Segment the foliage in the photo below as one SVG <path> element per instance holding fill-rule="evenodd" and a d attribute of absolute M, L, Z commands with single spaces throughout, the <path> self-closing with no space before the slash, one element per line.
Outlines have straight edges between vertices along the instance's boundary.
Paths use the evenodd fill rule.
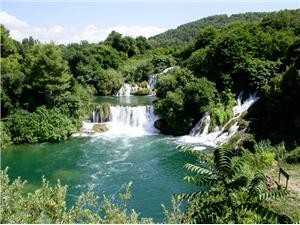
<path fill-rule="evenodd" d="M 72 122 L 69 117 L 60 113 L 60 111 L 56 108 L 48 109 L 44 106 L 36 108 L 38 109 L 32 113 L 22 109 L 18 110 L 14 113 L 9 115 L 5 120 L 5 124 L 10 132 L 11 134 L 11 138 L 14 143 L 27 143 L 46 142 L 50 142 L 62 140 L 66 139 L 71 133 L 76 131 L 76 128 Z"/>
<path fill-rule="evenodd" d="M 134 95 L 142 96 L 147 95 L 148 95 L 152 94 L 151 90 L 147 88 L 140 88 L 140 89 L 132 93 Z"/>
<path fill-rule="evenodd" d="M 267 13 L 261 13 L 253 12 L 255 13 L 234 14 L 230 16 L 224 15 L 219 15 L 206 17 L 199 20 L 178 26 L 176 29 L 170 29 L 163 33 L 154 36 L 149 39 L 155 47 L 168 46 L 178 46 L 187 45 L 193 42 L 196 38 L 198 33 L 203 29 L 209 26 L 218 27 L 223 27 L 224 25 L 234 21 L 258 21 L 262 19 Z"/>
<path fill-rule="evenodd" d="M 50 186 L 49 182 L 44 177 L 42 180 L 42 187 L 38 189 L 33 193 L 24 194 L 24 182 L 19 178 L 11 182 L 10 181 L 7 174 L 7 170 L 1 171 L 0 175 L 1 183 L 1 205 L 0 209 L 1 215 L 1 223 L 86 223 L 115 223 L 119 224 L 124 223 L 151 223 L 151 219 L 139 219 L 139 215 L 134 210 L 128 211 L 125 204 L 130 198 L 130 190 L 131 182 L 124 186 L 124 192 L 120 197 L 123 202 L 121 205 L 114 203 L 105 196 L 100 204 L 99 197 L 95 195 L 95 193 L 90 190 L 86 193 L 82 193 L 75 204 L 68 209 L 66 205 L 67 186 L 62 186 L 59 181 L 56 185 Z"/>
<path fill-rule="evenodd" d="M 25 57 L 25 61 L 26 67 L 24 68 L 26 76 L 26 90 L 30 100 L 31 104 L 38 103 L 48 105 L 52 105 L 55 97 L 66 92 L 70 88 L 71 76 L 68 70 L 67 62 L 63 60 L 61 55 L 61 51 L 58 47 L 51 44 L 45 45 L 35 45 Z M 41 99 L 43 100 L 41 103 Z"/>
<path fill-rule="evenodd" d="M 297 147 L 297 148 L 293 150 L 287 154 L 285 159 L 287 163 L 291 164 L 294 163 L 300 163 L 300 147 Z"/>
<path fill-rule="evenodd" d="M 163 133 L 169 133 L 178 135 L 187 133 L 192 127 L 195 122 L 213 103 L 216 91 L 214 84 L 203 77 L 201 78 L 195 78 L 187 69 L 176 69 L 160 77 L 156 85 L 157 91 L 157 95 L 161 98 L 155 102 L 155 112 L 163 118 L 165 122 L 162 122 L 161 126 L 157 126 Z"/>
<path fill-rule="evenodd" d="M 0 121 L 0 149 L 4 149 L 7 145 L 11 144 L 11 140 L 10 133 L 6 126 L 4 122 Z"/>
<path fill-rule="evenodd" d="M 122 34 L 119 33 L 115 31 L 112 31 L 108 36 L 105 41 L 104 43 L 111 46 L 118 51 L 121 52 L 125 53 L 128 57 L 131 57 L 139 53 L 144 53 L 146 50 L 151 48 L 151 46 L 148 42 L 146 38 L 140 36 L 135 39 L 131 37 L 127 36 L 123 37 Z"/>
<path fill-rule="evenodd" d="M 196 175 L 192 176 L 186 176 L 185 180 L 190 183 L 200 186 L 200 190 L 190 194 L 183 194 L 178 197 L 183 200 L 188 200 L 189 205 L 184 218 L 184 223 L 246 223 L 263 223 L 292 222 L 287 216 L 279 214 L 263 206 L 263 202 L 269 199 L 277 199 L 286 196 L 287 192 L 281 189 L 270 191 L 268 190 L 266 177 L 262 173 L 257 173 L 252 176 L 248 176 L 242 173 L 244 167 L 247 160 L 247 156 L 234 157 L 235 153 L 231 150 L 226 148 L 218 148 L 214 150 L 213 157 L 199 151 L 192 150 L 186 147 L 180 147 L 181 151 L 187 152 L 197 157 L 199 161 L 197 165 L 191 164 L 186 164 L 185 168 Z"/>

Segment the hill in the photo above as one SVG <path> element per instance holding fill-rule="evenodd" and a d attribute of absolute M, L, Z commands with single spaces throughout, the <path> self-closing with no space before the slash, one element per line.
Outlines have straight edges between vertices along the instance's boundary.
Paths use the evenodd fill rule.
<path fill-rule="evenodd" d="M 218 15 L 206 17 L 198 20 L 181 25 L 174 29 L 167 30 L 167 31 L 149 38 L 149 39 L 154 47 L 172 46 L 181 45 L 187 45 L 192 42 L 193 42 L 199 31 L 204 28 L 208 26 L 221 27 L 228 23 L 238 21 L 245 21 L 249 22 L 254 21 L 261 21 L 264 16 L 268 14 L 264 12 L 250 12 L 248 13 L 238 14 L 234 14 L 230 16 L 224 15 Z"/>

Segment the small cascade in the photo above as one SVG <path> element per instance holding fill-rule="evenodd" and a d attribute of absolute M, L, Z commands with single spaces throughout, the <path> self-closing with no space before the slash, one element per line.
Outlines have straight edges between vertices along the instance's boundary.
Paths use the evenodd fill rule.
<path fill-rule="evenodd" d="M 118 105 L 114 106 L 110 106 L 109 104 L 103 104 L 97 106 L 93 111 L 90 116 L 90 122 L 83 122 L 83 124 L 81 132 L 73 135 L 74 136 L 93 136 L 101 134 L 102 135 L 114 136 L 123 135 L 138 136 L 148 134 L 154 134 L 159 132 L 154 126 L 154 122 L 159 118 L 154 114 L 154 109 L 153 105 L 139 106 L 122 106 Z M 96 125 L 99 126 L 99 124 L 108 128 L 108 130 L 101 131 L 103 133 L 98 133 L 94 128 Z"/>
<path fill-rule="evenodd" d="M 173 69 L 175 68 L 173 67 L 169 67 L 167 68 L 160 73 L 152 75 L 149 77 L 148 82 L 147 88 L 151 90 L 154 90 L 155 88 L 155 86 L 160 75 L 162 75 L 168 72 Z"/>
<path fill-rule="evenodd" d="M 205 113 L 205 114 L 195 126 L 194 126 L 189 135 L 193 137 L 197 137 L 204 136 L 208 134 L 208 127 L 209 129 L 211 119 L 209 114 L 207 113 Z"/>
<path fill-rule="evenodd" d="M 145 129 L 149 131 L 156 129 L 154 127 L 154 122 L 157 118 L 154 113 L 153 105 L 148 105 L 144 106 L 138 106 L 134 107 L 128 106 L 112 106 L 110 110 L 110 121 L 112 125 L 122 125 L 125 129 L 128 128 L 136 128 Z"/>
<path fill-rule="evenodd" d="M 240 93 L 237 99 L 237 104 L 232 108 L 234 117 L 229 120 L 222 128 L 216 127 L 212 132 L 208 132 L 211 121 L 210 115 L 207 113 L 202 117 L 198 123 L 194 126 L 189 135 L 181 137 L 180 141 L 187 143 L 198 143 L 204 146 L 210 146 L 215 147 L 223 144 L 228 142 L 235 134 L 239 132 L 239 128 L 238 119 L 245 112 L 260 98 L 255 96 L 257 94 L 250 95 L 246 100 L 242 102 L 243 93 Z M 198 146 L 194 148 L 201 150 L 204 148 L 202 146 Z"/>
<path fill-rule="evenodd" d="M 157 84 L 158 76 L 156 75 L 151 75 L 149 78 L 147 88 L 151 90 L 154 90 L 155 88 L 156 82 Z"/>
<path fill-rule="evenodd" d="M 119 96 L 130 96 L 132 92 L 134 92 L 138 90 L 140 88 L 137 86 L 133 86 L 127 83 L 126 83 L 124 84 L 123 84 L 121 88 L 116 95 Z"/>
<path fill-rule="evenodd" d="M 89 119 L 92 123 L 102 123 L 107 122 L 109 121 L 110 111 L 110 105 L 108 104 L 104 104 L 100 105 L 97 105 L 93 111 L 92 112 Z"/>
<path fill-rule="evenodd" d="M 143 88 L 136 85 L 133 86 L 133 85 L 126 83 L 125 84 L 124 83 L 118 92 L 117 92 L 116 96 L 131 96 L 132 94 L 133 93 L 138 91 L 142 89 L 144 89 Z M 151 90 L 152 92 L 155 88 L 155 85 L 157 81 L 159 76 L 168 72 L 174 68 L 175 67 L 168 67 L 160 73 L 156 74 L 150 76 L 148 80 L 147 89 Z M 152 93 L 153 95 L 153 92 Z"/>

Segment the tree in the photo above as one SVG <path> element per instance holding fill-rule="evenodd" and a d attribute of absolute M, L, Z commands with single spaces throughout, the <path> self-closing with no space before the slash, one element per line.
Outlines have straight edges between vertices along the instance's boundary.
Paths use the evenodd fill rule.
<path fill-rule="evenodd" d="M 269 199 L 277 199 L 281 197 L 286 196 L 287 192 L 281 189 L 269 191 L 267 185 L 267 179 L 263 174 L 257 173 L 250 177 L 242 173 L 243 168 L 247 161 L 246 157 L 234 157 L 237 152 L 225 147 L 214 150 L 212 157 L 202 152 L 191 149 L 187 147 L 182 146 L 178 148 L 184 152 L 192 154 L 199 160 L 197 165 L 191 164 L 186 164 L 184 168 L 195 174 L 184 178 L 188 182 L 200 186 L 200 190 L 189 194 L 183 194 L 178 197 L 182 200 L 189 200 L 189 205 L 185 214 L 184 223 L 271 223 L 293 222 L 287 216 L 279 214 L 263 206 L 263 201 Z M 241 150 L 239 154 L 244 153 Z M 251 219 L 256 217 L 256 220 Z"/>
<path fill-rule="evenodd" d="M 25 73 L 27 77 L 26 83 L 29 91 L 33 92 L 33 95 L 38 98 L 42 97 L 43 101 L 42 104 L 52 104 L 53 98 L 58 95 L 62 94 L 70 88 L 71 75 L 68 70 L 67 62 L 63 60 L 60 49 L 52 44 L 48 44 L 46 45 L 36 45 L 30 50 L 26 56 L 25 60 L 26 64 Z"/>
<path fill-rule="evenodd" d="M 17 52 L 17 48 L 12 38 L 10 38 L 9 31 L 3 26 L 5 25 L 0 24 L 1 49 L 1 58 L 3 58 L 13 54 L 16 54 Z"/>

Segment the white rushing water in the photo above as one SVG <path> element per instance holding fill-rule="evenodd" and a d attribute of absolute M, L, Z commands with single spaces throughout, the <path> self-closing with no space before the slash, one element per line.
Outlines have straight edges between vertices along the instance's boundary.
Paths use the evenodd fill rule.
<path fill-rule="evenodd" d="M 175 68 L 173 67 L 169 67 L 167 68 L 160 73 L 152 75 L 149 77 L 148 82 L 147 88 L 151 90 L 154 90 L 155 88 L 155 86 L 158 80 L 159 76 L 164 74 L 172 70 L 173 69 Z"/>
<path fill-rule="evenodd" d="M 110 106 L 110 112 L 109 121 L 101 124 L 105 124 L 109 129 L 108 131 L 101 133 L 96 133 L 93 129 L 94 125 L 101 121 L 101 119 L 95 123 L 93 122 L 83 122 L 82 131 L 72 136 L 97 136 L 101 135 L 118 136 L 122 135 L 133 136 L 138 136 L 150 134 L 155 134 L 159 131 L 154 127 L 154 123 L 158 118 L 154 113 L 153 105 L 139 106 L 122 106 L 118 105 L 116 106 Z"/>
<path fill-rule="evenodd" d="M 198 144 L 201 146 L 197 146 L 193 149 L 198 150 L 202 150 L 206 148 L 202 146 L 210 146 L 215 147 L 223 144 L 228 142 L 231 138 L 234 135 L 238 132 L 239 126 L 236 121 L 226 132 L 225 129 L 234 120 L 241 116 L 244 112 L 248 110 L 259 98 L 255 94 L 251 95 L 244 101 L 242 101 L 242 97 L 243 93 L 241 93 L 237 99 L 237 104 L 232 108 L 234 117 L 227 122 L 222 128 L 217 127 L 216 126 L 212 132 L 208 132 L 211 120 L 210 116 L 207 112 L 194 127 L 191 131 L 189 135 L 184 136 L 180 138 L 180 142 Z"/>
<path fill-rule="evenodd" d="M 133 85 L 126 83 L 125 84 L 124 83 L 118 92 L 117 92 L 116 96 L 131 96 L 131 93 L 138 91 L 140 88 L 140 87 L 136 85 Z M 155 89 L 155 85 L 157 82 L 159 76 L 168 72 L 174 68 L 175 67 L 168 67 L 160 73 L 152 75 L 149 76 L 147 87 L 148 89 L 153 90 Z"/>
<path fill-rule="evenodd" d="M 135 85 L 136 86 L 133 86 L 127 83 L 126 83 L 124 84 L 123 84 L 119 91 L 118 90 L 117 96 L 131 96 L 131 93 L 137 91 L 139 87 Z"/>

